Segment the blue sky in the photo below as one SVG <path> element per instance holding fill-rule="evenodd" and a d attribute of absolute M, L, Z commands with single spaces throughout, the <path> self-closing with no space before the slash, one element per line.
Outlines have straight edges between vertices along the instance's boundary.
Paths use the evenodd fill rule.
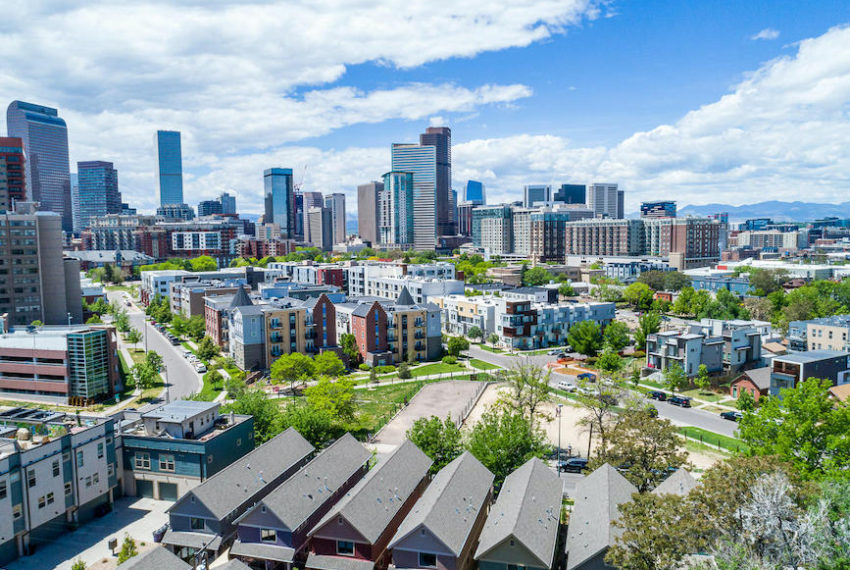
<path fill-rule="evenodd" d="M 714 202 L 745 203 L 770 198 L 845 201 L 850 172 L 848 105 L 850 92 L 850 3 L 835 1 L 718 2 L 547 0 L 441 2 L 319 0 L 310 2 L 200 3 L 179 8 L 159 0 L 95 0 L 82 7 L 58 2 L 28 6 L 0 25 L 0 49 L 10 56 L 0 71 L 0 98 L 26 100 L 57 106 L 69 125 L 72 160 L 113 160 L 125 198 L 145 210 L 155 207 L 152 136 L 157 127 L 183 131 L 187 201 L 193 204 L 226 190 L 236 193 L 242 210 L 260 211 L 263 168 L 275 166 L 293 167 L 307 189 L 348 194 L 351 213 L 356 184 L 379 177 L 388 168 L 390 143 L 413 140 L 430 122 L 451 125 L 454 138 L 454 187 L 460 188 L 467 178 L 483 179 L 493 200 L 515 199 L 523 183 L 619 181 L 633 210 L 641 199 L 676 198 L 681 204 Z"/>

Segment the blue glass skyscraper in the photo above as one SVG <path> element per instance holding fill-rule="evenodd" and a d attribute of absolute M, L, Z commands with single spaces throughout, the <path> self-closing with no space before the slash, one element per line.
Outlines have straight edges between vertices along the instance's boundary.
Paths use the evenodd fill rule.
<path fill-rule="evenodd" d="M 413 197 L 414 249 L 422 251 L 436 249 L 437 223 L 437 198 L 436 193 L 437 171 L 437 147 L 429 145 L 403 144 L 393 144 L 391 150 L 392 172 L 409 172 L 413 174 Z"/>
<path fill-rule="evenodd" d="M 295 217 L 295 205 L 293 189 L 293 178 L 292 169 L 286 168 L 272 168 L 264 171 L 265 209 L 265 223 L 274 223 L 280 225 L 281 236 L 286 239 L 294 239 L 296 230 Z"/>
<path fill-rule="evenodd" d="M 469 203 L 476 205 L 486 205 L 486 196 L 484 184 L 478 181 L 468 180 L 465 190 L 463 201 Z"/>
<path fill-rule="evenodd" d="M 116 214 L 121 212 L 121 195 L 118 189 L 118 175 L 111 162 L 95 161 L 77 162 L 77 176 L 79 219 L 79 229 L 82 230 L 90 226 L 91 220 L 110 214 Z"/>
<path fill-rule="evenodd" d="M 182 162 L 181 135 L 179 131 L 170 131 L 158 130 L 155 137 L 157 164 L 157 179 L 161 206 L 168 205 L 175 205 L 184 203 L 183 198 Z"/>
<path fill-rule="evenodd" d="M 57 109 L 20 101 L 12 101 L 7 110 L 7 128 L 9 136 L 22 139 L 26 156 L 25 167 L 27 200 L 39 202 L 41 211 L 52 211 L 62 216 L 62 231 L 70 232 L 74 229 L 71 208 L 70 170 L 67 129 L 65 121 L 59 117 Z"/>
<path fill-rule="evenodd" d="M 378 225 L 380 244 L 404 245 L 409 246 L 414 243 L 414 225 L 413 174 L 406 172 L 389 172 L 383 175 L 383 188 L 379 193 L 379 216 Z"/>

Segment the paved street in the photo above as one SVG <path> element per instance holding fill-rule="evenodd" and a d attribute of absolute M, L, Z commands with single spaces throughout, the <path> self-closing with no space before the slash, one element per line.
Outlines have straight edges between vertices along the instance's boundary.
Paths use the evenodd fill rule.
<path fill-rule="evenodd" d="M 121 291 L 111 291 L 107 293 L 109 302 L 117 302 L 126 309 L 132 326 L 143 333 L 143 339 L 139 344 L 139 348 L 145 345 L 144 337 L 147 333 L 147 346 L 149 350 L 153 350 L 160 354 L 167 369 L 168 385 L 168 396 L 170 400 L 178 400 L 197 392 L 202 388 L 202 378 L 182 355 L 185 350 L 181 345 L 174 346 L 148 322 L 144 318 L 144 312 L 135 305 L 128 307 L 124 304 L 129 296 Z"/>

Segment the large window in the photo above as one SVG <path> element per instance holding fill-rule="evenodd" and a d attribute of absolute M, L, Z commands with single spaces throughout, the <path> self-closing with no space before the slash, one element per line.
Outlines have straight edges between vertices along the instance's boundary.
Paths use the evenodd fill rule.
<path fill-rule="evenodd" d="M 354 554 L 354 543 L 349 541 L 337 541 L 337 554 L 344 555 L 349 555 L 349 556 Z"/>
<path fill-rule="evenodd" d="M 272 543 L 276 542 L 276 531 L 271 529 L 261 529 L 261 542 L 268 542 Z"/>
<path fill-rule="evenodd" d="M 424 567 L 431 568 L 436 567 L 436 554 L 420 552 L 419 555 L 419 566 Z"/>
<path fill-rule="evenodd" d="M 194 517 L 190 519 L 190 526 L 192 530 L 204 530 L 205 526 L 204 520 L 200 518 L 194 518 Z"/>
<path fill-rule="evenodd" d="M 150 453 L 136 453 L 135 458 L 135 469 L 141 469 L 150 470 L 151 463 L 150 462 Z"/>
<path fill-rule="evenodd" d="M 160 455 L 159 460 L 159 470 L 173 472 L 175 469 L 175 462 L 174 455 Z"/>

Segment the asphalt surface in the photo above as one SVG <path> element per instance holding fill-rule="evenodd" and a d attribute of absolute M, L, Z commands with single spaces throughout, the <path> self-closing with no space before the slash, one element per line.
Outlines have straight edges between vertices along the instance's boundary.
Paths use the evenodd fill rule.
<path fill-rule="evenodd" d="M 183 399 L 199 391 L 202 387 L 202 375 L 198 374 L 187 360 L 182 355 L 185 349 L 182 345 L 173 345 L 145 319 L 145 313 L 136 305 L 126 306 L 126 301 L 130 299 L 129 295 L 121 291 L 109 291 L 107 294 L 109 302 L 116 301 L 127 310 L 132 327 L 142 332 L 143 338 L 138 347 L 142 349 L 145 345 L 145 334 L 147 338 L 147 349 L 155 351 L 162 356 L 166 371 L 168 392 L 167 397 L 169 401 Z M 161 402 L 151 404 L 145 408 L 158 406 Z M 119 342 L 131 349 L 133 345 L 126 345 L 121 341 Z"/>

